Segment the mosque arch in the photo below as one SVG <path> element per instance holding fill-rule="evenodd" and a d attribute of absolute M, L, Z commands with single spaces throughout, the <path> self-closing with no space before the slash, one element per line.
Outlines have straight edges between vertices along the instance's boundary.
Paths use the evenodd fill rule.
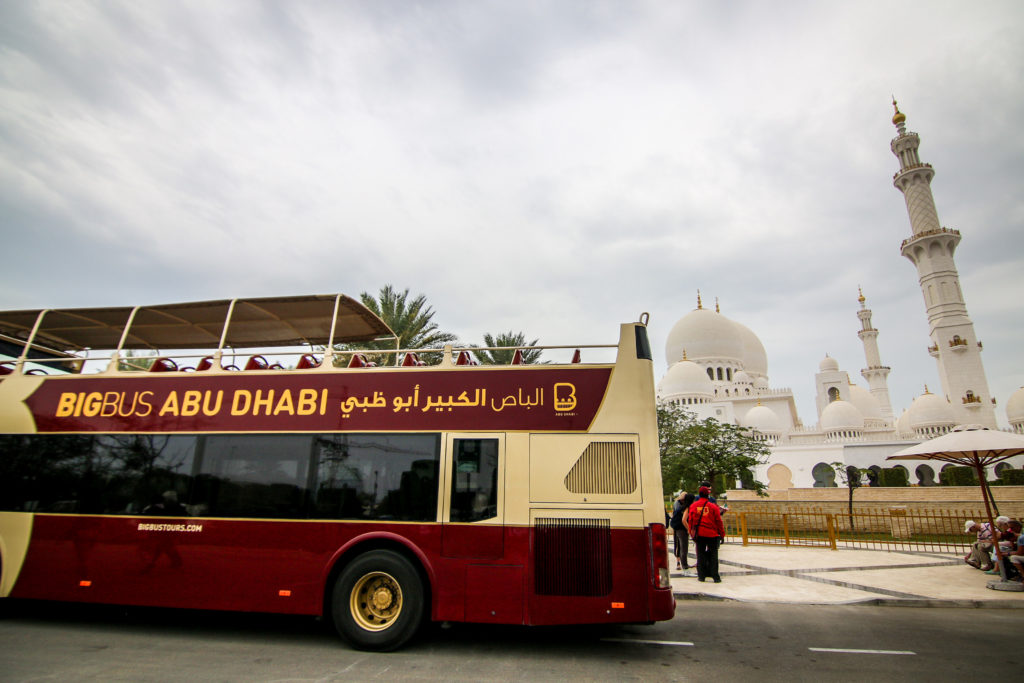
<path fill-rule="evenodd" d="M 867 468 L 867 475 L 869 482 L 869 486 L 875 487 L 879 486 L 879 474 L 881 470 L 881 467 L 877 465 L 872 465 Z"/>
<path fill-rule="evenodd" d="M 926 464 L 920 464 L 915 470 L 915 474 L 917 478 L 917 484 L 920 486 L 936 486 L 935 473 L 932 467 Z"/>
<path fill-rule="evenodd" d="M 1003 472 L 1007 470 L 1012 470 L 1013 468 L 1011 464 L 1004 461 L 999 463 L 994 466 L 994 472 L 997 477 L 1001 478 Z"/>
<path fill-rule="evenodd" d="M 781 463 L 777 463 L 770 466 L 767 471 L 768 485 L 768 489 L 786 489 L 793 488 L 792 476 L 792 472 L 789 467 Z"/>
<path fill-rule="evenodd" d="M 814 479 L 813 487 L 818 488 L 833 488 L 837 487 L 835 479 L 835 471 L 832 466 L 826 463 L 820 462 L 813 467 L 812 472 Z"/>
<path fill-rule="evenodd" d="M 830 403 L 840 399 L 840 395 L 839 391 L 837 387 L 830 387 L 828 390 L 828 398 Z"/>

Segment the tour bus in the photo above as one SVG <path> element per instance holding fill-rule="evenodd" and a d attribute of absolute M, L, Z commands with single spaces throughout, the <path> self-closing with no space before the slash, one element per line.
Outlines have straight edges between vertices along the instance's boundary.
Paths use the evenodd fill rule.
<path fill-rule="evenodd" d="M 361 344 L 395 335 L 371 310 L 345 295 L 315 295 L 112 308 L 26 310 L 0 313 L 0 414 L 0 597 L 323 616 L 357 649 L 391 650 L 403 645 L 425 621 L 540 625 L 653 622 L 672 618 L 675 604 L 669 581 L 651 356 L 644 314 L 639 322 L 621 325 L 615 345 L 541 347 L 565 360 L 526 364 L 519 349 L 507 365 L 478 365 L 470 348 L 413 349 L 357 350 Z"/>

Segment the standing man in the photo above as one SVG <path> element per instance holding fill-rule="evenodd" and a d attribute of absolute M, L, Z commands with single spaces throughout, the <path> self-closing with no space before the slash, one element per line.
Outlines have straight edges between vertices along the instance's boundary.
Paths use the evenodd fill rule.
<path fill-rule="evenodd" d="M 710 487 L 701 486 L 698 493 L 700 497 L 690 506 L 687 516 L 688 527 L 693 538 L 697 557 L 697 579 L 702 582 L 709 576 L 717 583 L 721 582 L 718 559 L 718 548 L 725 535 L 725 531 L 720 509 L 717 504 L 710 501 Z"/>

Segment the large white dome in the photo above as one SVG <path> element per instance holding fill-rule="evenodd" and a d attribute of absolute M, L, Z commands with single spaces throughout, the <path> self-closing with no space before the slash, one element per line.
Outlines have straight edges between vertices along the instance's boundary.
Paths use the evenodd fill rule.
<path fill-rule="evenodd" d="M 877 399 L 867 390 L 860 386 L 852 383 L 849 387 L 850 395 L 850 402 L 853 403 L 865 418 L 882 418 L 882 414 L 880 405 Z"/>
<path fill-rule="evenodd" d="M 754 379 L 767 376 L 767 355 L 759 339 L 749 328 L 732 320 L 717 312 L 699 308 L 684 316 L 674 325 L 668 336 L 665 348 L 666 362 L 670 365 L 684 358 L 684 351 L 687 359 L 699 362 L 703 360 L 732 361 L 738 365 Z"/>
<path fill-rule="evenodd" d="M 745 370 L 753 376 L 767 376 L 767 357 L 764 347 L 755 333 L 745 326 L 737 322 L 733 321 L 734 326 L 737 328 L 741 340 L 743 344 L 743 365 Z"/>
<path fill-rule="evenodd" d="M 705 370 L 690 360 L 683 360 L 672 365 L 658 386 L 658 395 L 662 398 L 669 398 L 683 395 L 690 396 L 700 396 L 711 397 L 714 393 L 714 385 Z"/>
<path fill-rule="evenodd" d="M 952 407 L 943 397 L 927 392 L 915 398 L 907 412 L 909 426 L 915 431 L 923 429 L 939 427 L 953 427 L 956 422 L 956 417 Z"/>
<path fill-rule="evenodd" d="M 837 400 L 830 403 L 822 412 L 820 420 L 820 428 L 827 432 L 841 430 L 858 430 L 864 428 L 864 417 L 854 404 L 841 400 Z"/>
<path fill-rule="evenodd" d="M 732 321 L 719 313 L 700 308 L 690 312 L 674 325 L 667 338 L 665 349 L 667 363 L 672 364 L 682 359 L 685 351 L 687 358 L 694 361 L 717 359 L 732 360 L 738 364 L 743 362 L 744 344 L 740 333 Z"/>

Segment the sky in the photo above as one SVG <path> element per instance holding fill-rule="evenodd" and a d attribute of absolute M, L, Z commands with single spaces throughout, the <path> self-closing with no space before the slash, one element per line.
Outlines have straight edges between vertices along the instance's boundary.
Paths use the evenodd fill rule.
<path fill-rule="evenodd" d="M 864 387 L 857 286 L 867 298 L 897 415 L 925 388 L 939 388 L 916 269 L 898 250 L 910 227 L 902 194 L 892 186 L 893 95 L 921 140 L 920 157 L 936 169 L 932 187 L 942 225 L 962 231 L 956 263 L 1002 425 L 1007 398 L 1022 384 L 1024 176 L 1024 4 L 1017 2 L 721 2 L 257 1 L 25 2 L 0 3 L 0 310 L 142 304 L 291 294 L 376 292 L 386 284 L 427 296 L 441 328 L 480 345 L 484 334 L 519 330 L 545 344 L 614 344 L 620 325 L 648 312 L 657 377 L 665 372 L 664 342 L 675 322 L 696 307 L 696 295 L 755 332 L 766 348 L 771 386 L 793 388 L 804 424 L 815 424 L 814 375 L 826 353 Z"/>

